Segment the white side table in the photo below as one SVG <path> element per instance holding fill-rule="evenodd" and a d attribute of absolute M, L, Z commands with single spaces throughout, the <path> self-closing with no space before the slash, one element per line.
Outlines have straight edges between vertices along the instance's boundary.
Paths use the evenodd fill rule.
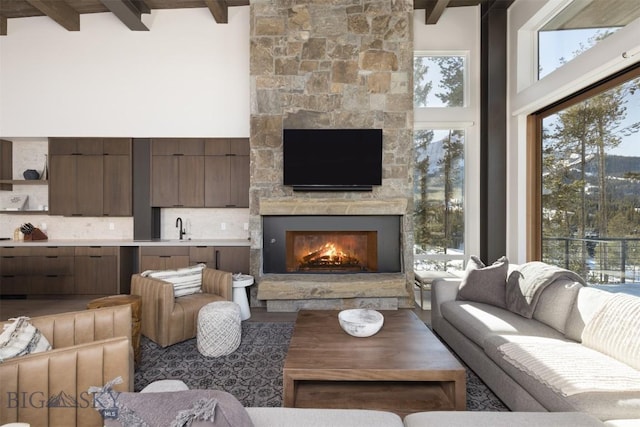
<path fill-rule="evenodd" d="M 247 296 L 246 287 L 251 286 L 254 282 L 253 276 L 241 274 L 237 275 L 234 275 L 232 284 L 233 288 L 233 301 L 240 306 L 241 316 L 241 320 L 246 320 L 250 318 L 251 314 Z"/>

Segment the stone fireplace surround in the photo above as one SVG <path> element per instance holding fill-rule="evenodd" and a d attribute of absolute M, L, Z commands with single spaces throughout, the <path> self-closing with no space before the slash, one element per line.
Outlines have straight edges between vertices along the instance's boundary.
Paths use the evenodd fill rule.
<path fill-rule="evenodd" d="M 250 75 L 251 107 L 250 128 L 251 164 L 249 229 L 251 242 L 250 271 L 257 281 L 251 288 L 251 305 L 257 307 L 267 306 L 269 311 L 295 311 L 301 308 L 335 308 L 368 307 L 386 309 L 413 307 L 413 225 L 411 219 L 413 208 L 413 1 L 363 0 L 291 1 L 252 0 L 250 8 Z M 262 218 L 266 215 L 395 215 L 401 218 L 401 273 L 370 274 L 314 275 L 284 274 L 285 278 L 264 274 L 262 268 Z M 383 129 L 383 159 L 382 184 L 364 192 L 300 192 L 283 185 L 283 129 L 357 129 Z"/>

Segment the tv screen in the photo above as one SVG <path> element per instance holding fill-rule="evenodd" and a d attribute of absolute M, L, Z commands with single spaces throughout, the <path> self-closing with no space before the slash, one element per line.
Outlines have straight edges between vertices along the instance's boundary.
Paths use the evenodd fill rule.
<path fill-rule="evenodd" d="M 283 129 L 284 185 L 292 186 L 298 190 L 371 190 L 373 185 L 382 185 L 382 129 Z"/>

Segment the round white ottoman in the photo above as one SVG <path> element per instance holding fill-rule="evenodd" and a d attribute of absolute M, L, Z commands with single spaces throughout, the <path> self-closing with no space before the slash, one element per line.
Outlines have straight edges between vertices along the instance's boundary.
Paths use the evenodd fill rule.
<path fill-rule="evenodd" d="M 215 357 L 227 355 L 235 351 L 241 343 L 241 323 L 240 308 L 238 304 L 228 301 L 220 301 L 207 304 L 201 308 L 198 314 L 197 335 L 197 348 L 201 355 Z"/>

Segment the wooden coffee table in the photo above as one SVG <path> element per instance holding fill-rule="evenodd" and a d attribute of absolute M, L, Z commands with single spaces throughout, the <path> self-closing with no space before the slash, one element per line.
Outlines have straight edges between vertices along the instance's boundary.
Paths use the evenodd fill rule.
<path fill-rule="evenodd" d="M 466 410 L 466 370 L 412 311 L 402 310 L 380 311 L 385 317 L 384 325 L 376 335 L 365 338 L 352 337 L 342 330 L 338 322 L 338 311 L 320 310 L 303 310 L 299 312 L 283 369 L 283 407 L 376 409 L 390 411 L 402 416 L 415 412 L 435 410 Z"/>

